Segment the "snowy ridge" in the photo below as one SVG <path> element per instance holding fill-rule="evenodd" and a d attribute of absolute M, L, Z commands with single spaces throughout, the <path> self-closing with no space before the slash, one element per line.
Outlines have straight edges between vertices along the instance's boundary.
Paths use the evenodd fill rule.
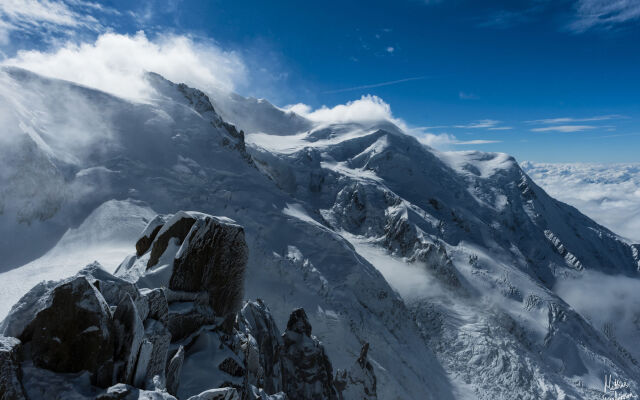
<path fill-rule="evenodd" d="M 376 377 L 378 398 L 449 398 L 600 399 L 602 378 L 606 372 L 629 382 L 635 392 L 640 388 L 640 368 L 626 348 L 634 344 L 623 338 L 615 342 L 557 295 L 555 288 L 587 271 L 626 276 L 637 283 L 638 249 L 574 209 L 549 197 L 508 155 L 473 152 L 439 153 L 407 135 L 389 121 L 331 124 L 313 123 L 259 101 L 237 97 L 233 102 L 149 75 L 159 96 L 149 104 L 135 104 L 64 82 L 48 80 L 20 70 L 4 70 L 2 74 L 2 99 L 18 118 L 4 120 L 20 140 L 36 135 L 35 150 L 49 161 L 51 174 L 61 175 L 65 196 L 45 195 L 57 205 L 29 226 L 16 220 L 20 211 L 8 206 L 0 217 L 0 227 L 15 240 L 1 245 L 17 253 L 14 262 L 4 265 L 5 270 L 40 256 L 55 243 L 36 237 L 33 244 L 22 243 L 30 233 L 45 231 L 58 240 L 68 228 L 79 226 L 99 205 L 111 200 L 130 201 L 155 213 L 173 213 L 179 209 L 200 210 L 217 215 L 226 215 L 244 227 L 249 251 L 245 289 L 268 304 L 277 323 L 282 327 L 292 307 L 303 307 L 335 367 L 350 370 L 365 341 L 371 345 L 368 356 Z M 69 151 L 51 131 L 66 129 L 71 120 L 78 130 L 88 130 L 97 119 L 105 129 L 99 141 Z M 85 119 L 59 107 L 42 87 L 60 90 L 86 108 Z M 45 115 L 61 115 L 54 123 L 42 117 L 24 117 L 26 97 Z M 0 275 L 14 280 L 22 266 Z M 21 204 L 7 193 L 2 197 L 5 204 Z M 17 299 L 15 294 L 2 300 L 12 304 Z M 7 96 L 19 88 L 21 96 Z M 354 372 L 354 380 L 367 380 Z"/>

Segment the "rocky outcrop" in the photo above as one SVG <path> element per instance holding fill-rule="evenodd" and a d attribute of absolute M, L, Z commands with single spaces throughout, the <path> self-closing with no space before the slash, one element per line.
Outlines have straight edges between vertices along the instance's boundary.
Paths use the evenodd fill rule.
<path fill-rule="evenodd" d="M 376 391 L 377 381 L 372 366 L 367 357 L 370 344 L 366 343 L 363 346 L 359 357 L 351 368 L 347 370 L 337 370 L 335 378 L 335 385 L 338 392 L 338 396 L 339 400 L 348 399 L 377 400 L 377 395 Z"/>
<path fill-rule="evenodd" d="M 19 366 L 19 354 L 21 346 L 21 342 L 15 338 L 0 336 L 0 399 L 5 400 L 21 400 L 25 399 L 21 382 L 21 372 Z"/>
<path fill-rule="evenodd" d="M 285 393 L 292 399 L 305 399 L 314 400 L 337 399 L 337 394 L 333 382 L 333 375 L 332 366 L 319 340 L 311 335 L 312 328 L 303 309 L 296 309 L 291 313 L 286 330 L 282 335 L 283 341 L 282 355 L 283 359 L 283 385 Z"/>
<path fill-rule="evenodd" d="M 70 372 L 89 371 L 95 384 L 105 384 L 112 372 L 114 341 L 111 316 L 109 307 L 101 294 L 85 277 L 80 276 L 61 284 L 49 292 L 44 298 L 34 300 L 48 304 L 41 309 L 18 337 L 22 341 L 29 344 L 29 354 L 35 366 L 57 372 Z"/>
<path fill-rule="evenodd" d="M 173 270 L 169 283 L 169 289 L 193 292 L 204 291 L 208 292 L 210 304 L 216 313 L 222 316 L 239 311 L 242 299 L 245 267 L 247 262 L 248 252 L 242 227 L 216 218 L 207 216 L 198 219 L 192 227 L 174 262 Z"/>
<path fill-rule="evenodd" d="M 312 328 L 303 308 L 292 311 L 285 332 L 281 334 L 267 306 L 262 301 L 248 302 L 241 308 L 243 279 L 248 254 L 243 229 L 229 220 L 198 213 L 180 212 L 172 216 L 162 216 L 151 221 L 136 244 L 136 253 L 126 259 L 113 276 L 96 263 L 87 266 L 75 276 L 58 282 L 40 283 L 23 297 L 0 326 L 0 333 L 16 337 L 0 337 L 0 399 L 42 398 L 96 398 L 104 400 L 151 398 L 171 399 L 278 400 L 292 399 L 329 400 L 338 399 L 331 362 L 319 340 L 312 335 Z M 375 378 L 365 350 L 358 362 L 346 375 L 339 374 L 340 394 L 352 391 L 375 395 Z"/>

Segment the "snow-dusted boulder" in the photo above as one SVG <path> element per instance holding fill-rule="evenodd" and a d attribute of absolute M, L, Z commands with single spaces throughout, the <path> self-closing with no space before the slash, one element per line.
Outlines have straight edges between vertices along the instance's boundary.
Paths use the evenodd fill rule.
<path fill-rule="evenodd" d="M 282 334 L 283 342 L 282 360 L 283 370 L 283 383 L 284 391 L 290 399 L 331 400 L 337 399 L 337 394 L 333 382 L 333 372 L 331 363 L 326 354 L 324 348 L 318 339 L 311 335 L 312 329 L 304 310 L 300 308 L 291 312 L 286 331 Z"/>
<path fill-rule="evenodd" d="M 91 372 L 95 384 L 108 384 L 111 374 L 113 351 L 112 323 L 109 307 L 100 292 L 84 276 L 77 276 L 41 293 L 44 286 L 39 285 L 24 296 L 18 307 L 14 307 L 3 323 L 5 333 L 11 332 L 16 334 L 23 343 L 29 343 L 29 355 L 35 366 L 58 372 L 78 372 L 84 370 Z"/>
<path fill-rule="evenodd" d="M 0 336 L 0 398 L 3 400 L 21 400 L 25 399 L 21 383 L 21 372 L 19 366 L 19 354 L 21 346 L 21 341 L 15 338 Z"/>

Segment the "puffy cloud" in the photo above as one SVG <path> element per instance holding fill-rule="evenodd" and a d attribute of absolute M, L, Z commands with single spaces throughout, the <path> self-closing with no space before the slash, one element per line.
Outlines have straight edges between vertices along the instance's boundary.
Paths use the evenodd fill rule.
<path fill-rule="evenodd" d="M 390 106 L 380 98 L 374 95 L 363 95 L 360 99 L 337 105 L 331 108 L 324 106 L 314 110 L 309 106 L 301 103 L 285 107 L 285 109 L 293 111 L 308 118 L 313 121 L 325 123 L 366 122 L 380 121 L 387 120 L 395 123 L 402 128 L 406 128 L 406 125 L 400 120 L 393 117 Z"/>
<path fill-rule="evenodd" d="M 246 66 L 240 56 L 235 52 L 224 51 L 211 42 L 196 42 L 190 37 L 178 35 L 163 35 L 150 39 L 141 31 L 132 36 L 114 33 L 106 33 L 99 36 L 94 43 L 77 44 L 69 42 L 61 47 L 48 51 L 31 50 L 27 51 L 19 51 L 15 57 L 5 60 L 2 64 L 21 67 L 48 76 L 71 81 L 131 99 L 143 99 L 149 95 L 149 89 L 143 76 L 145 71 L 156 72 L 173 81 L 186 83 L 204 90 L 214 87 L 231 91 L 236 85 L 244 83 L 247 78 Z"/>
<path fill-rule="evenodd" d="M 552 196 L 577 208 L 591 218 L 615 232 L 628 238 L 640 243 L 640 164 L 552 164 L 523 162 L 522 167 L 534 180 Z"/>

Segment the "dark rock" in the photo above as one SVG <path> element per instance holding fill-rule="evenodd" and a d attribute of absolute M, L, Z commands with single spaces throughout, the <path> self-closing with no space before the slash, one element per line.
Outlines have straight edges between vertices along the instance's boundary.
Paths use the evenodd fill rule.
<path fill-rule="evenodd" d="M 118 382 L 128 384 L 132 383 L 135 365 L 139 350 L 143 340 L 144 334 L 144 327 L 131 297 L 127 295 L 118 305 L 114 313 L 113 320 L 115 339 L 115 358 L 117 370 L 117 375 Z"/>
<path fill-rule="evenodd" d="M 139 257 L 147 252 L 157 235 L 160 230 L 167 220 L 165 216 L 157 215 L 153 220 L 149 222 L 142 235 L 136 243 L 136 255 Z"/>
<path fill-rule="evenodd" d="M 124 298 L 128 294 L 136 303 L 140 296 L 138 290 L 134 284 L 111 274 L 105 270 L 97 261 L 88 265 L 78 272 L 77 276 L 84 276 L 95 286 L 102 295 L 109 306 L 117 306 Z"/>
<path fill-rule="evenodd" d="M 178 350 L 174 356 L 170 360 L 167 366 L 166 373 L 166 388 L 168 392 L 173 395 L 177 394 L 180 382 L 180 377 L 184 360 L 185 351 L 183 346 L 179 346 Z"/>
<path fill-rule="evenodd" d="M 30 341 L 31 357 L 35 366 L 58 372 L 77 372 L 86 370 L 96 375 L 108 376 L 108 371 L 103 370 L 103 366 L 108 366 L 113 353 L 113 342 L 111 332 L 110 312 L 107 303 L 94 286 L 84 277 L 77 277 L 58 286 L 51 292 L 51 296 L 48 300 L 49 305 L 38 313 L 20 338 L 26 343 Z"/>
<path fill-rule="evenodd" d="M 303 308 L 298 308 L 293 311 L 290 315 L 287 325 L 287 330 L 308 336 L 311 336 L 312 329 L 305 312 Z"/>
<path fill-rule="evenodd" d="M 334 381 L 338 394 L 339 400 L 349 399 L 377 400 L 377 381 L 372 365 L 368 360 L 367 355 L 369 348 L 369 344 L 365 343 L 361 350 L 360 356 L 349 370 L 338 370 Z"/>
<path fill-rule="evenodd" d="M 174 342 L 180 341 L 198 330 L 204 325 L 213 324 L 216 320 L 216 315 L 210 307 L 208 301 L 208 296 L 205 294 L 204 298 L 200 297 L 194 302 L 189 301 L 185 302 L 172 303 L 169 309 L 169 313 L 167 326 L 171 334 L 171 341 Z"/>
<path fill-rule="evenodd" d="M 245 370 L 237 361 L 230 357 L 228 357 L 219 364 L 218 369 L 232 376 L 237 377 L 241 377 L 245 375 Z"/>
<path fill-rule="evenodd" d="M 21 347 L 21 342 L 17 338 L 0 336 L 0 400 L 21 400 L 25 399 L 21 382 L 21 371 L 19 365 L 19 354 Z"/>
<path fill-rule="evenodd" d="M 183 212 L 179 212 L 169 221 L 163 226 L 164 229 L 153 242 L 153 243 L 149 260 L 147 264 L 147 270 L 157 264 L 161 255 L 166 251 L 170 238 L 177 238 L 180 245 L 188 234 L 196 219 L 188 214 Z M 171 225 L 167 227 L 168 224 L 172 224 Z"/>
<path fill-rule="evenodd" d="M 283 340 L 282 362 L 283 372 L 283 390 L 290 399 L 331 400 L 337 399 L 337 394 L 333 382 L 333 375 L 332 366 L 321 343 L 315 337 L 311 336 L 311 326 L 303 309 L 297 309 L 292 312 L 285 332 L 282 336 Z"/>
<path fill-rule="evenodd" d="M 250 333 L 256 341 L 259 358 L 259 363 L 262 369 L 261 386 L 269 393 L 274 393 L 282 390 L 282 377 L 281 352 L 283 342 L 278 328 L 267 306 L 260 300 L 253 302 L 249 302 L 242 308 L 241 313 L 245 325 L 244 329 Z"/>
<path fill-rule="evenodd" d="M 242 227 L 210 216 L 199 218 L 186 240 L 188 245 L 175 260 L 172 274 L 169 284 L 169 289 L 194 292 L 203 290 L 208 292 L 210 304 L 217 315 L 222 316 L 239 311 L 243 295 L 244 275 L 247 259 L 248 251 Z"/>
<path fill-rule="evenodd" d="M 144 322 L 145 330 L 145 338 L 151 345 L 151 349 L 144 370 L 144 375 L 140 375 L 139 381 L 133 382 L 139 387 L 143 387 L 142 383 L 152 382 L 155 375 L 160 376 L 161 380 L 164 381 L 165 368 L 167 363 L 167 355 L 171 339 L 171 334 L 164 324 L 154 319 L 149 319 Z M 141 357 L 139 356 L 138 366 L 142 366 Z M 142 356 L 142 347 L 140 352 Z"/>
<path fill-rule="evenodd" d="M 151 318 L 159 321 L 165 324 L 168 322 L 168 303 L 165 294 L 164 290 L 157 288 L 156 289 L 146 290 L 142 290 L 142 298 L 146 301 L 148 309 L 148 313 L 147 318 Z"/>

